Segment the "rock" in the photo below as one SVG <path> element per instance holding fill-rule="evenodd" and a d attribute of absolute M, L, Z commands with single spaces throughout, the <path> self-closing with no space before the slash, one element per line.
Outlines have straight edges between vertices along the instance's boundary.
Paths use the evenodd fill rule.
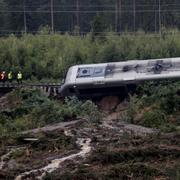
<path fill-rule="evenodd" d="M 108 121 L 110 121 L 120 119 L 120 117 L 121 113 L 117 112 L 114 112 L 112 113 L 107 116 L 106 116 L 105 120 Z"/>
<path fill-rule="evenodd" d="M 152 135 L 157 135 L 160 131 L 158 129 L 148 128 L 138 125 L 130 124 L 126 124 L 124 127 L 124 131 L 126 131 L 128 133 L 133 134 L 139 136 L 144 136 L 154 134 Z"/>
<path fill-rule="evenodd" d="M 116 96 L 106 96 L 108 97 L 104 97 L 100 102 L 99 105 L 101 110 L 106 111 L 111 111 L 115 110 L 115 109 L 120 102 L 119 98 Z"/>
<path fill-rule="evenodd" d="M 17 164 L 16 161 L 13 159 L 9 161 L 8 164 L 8 169 L 13 170 L 15 170 L 19 168 L 18 162 Z"/>

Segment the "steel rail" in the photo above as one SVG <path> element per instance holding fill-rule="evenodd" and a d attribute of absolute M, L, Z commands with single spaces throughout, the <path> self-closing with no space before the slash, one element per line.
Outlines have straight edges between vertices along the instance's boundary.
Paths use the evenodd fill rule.
<path fill-rule="evenodd" d="M 21 83 L 23 84 L 14 83 L 4 82 L 6 83 L 0 82 L 0 87 L 3 88 L 7 88 L 11 87 L 11 88 L 15 87 L 13 88 L 20 87 L 42 87 L 47 88 L 45 87 L 52 88 L 60 88 L 62 84 L 63 83 L 31 83 L 33 84 L 29 83 Z"/>

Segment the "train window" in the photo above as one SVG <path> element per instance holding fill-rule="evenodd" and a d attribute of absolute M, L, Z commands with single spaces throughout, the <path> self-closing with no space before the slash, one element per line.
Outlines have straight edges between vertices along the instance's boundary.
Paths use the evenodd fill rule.
<path fill-rule="evenodd" d="M 93 68 L 89 67 L 84 67 L 86 68 L 79 68 L 78 71 L 77 78 L 84 77 L 91 77 L 93 73 Z"/>
<path fill-rule="evenodd" d="M 83 78 L 88 77 L 86 78 L 91 77 L 103 77 L 105 72 L 105 68 L 104 66 L 102 67 L 87 67 L 79 68 L 78 71 L 77 78 Z"/>
<path fill-rule="evenodd" d="M 105 73 L 105 67 L 95 67 L 94 70 L 93 77 L 103 77 Z"/>
<path fill-rule="evenodd" d="M 94 73 L 97 74 L 104 72 L 103 71 L 103 69 L 101 68 L 95 68 Z"/>

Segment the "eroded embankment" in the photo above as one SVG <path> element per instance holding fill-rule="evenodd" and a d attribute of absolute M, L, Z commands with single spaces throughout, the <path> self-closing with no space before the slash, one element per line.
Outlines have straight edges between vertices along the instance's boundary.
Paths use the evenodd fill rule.
<path fill-rule="evenodd" d="M 60 123 L 52 126 L 48 126 L 38 129 L 36 129 L 21 133 L 25 135 L 29 133 L 48 132 L 54 132 L 48 136 L 55 136 L 57 139 L 61 132 L 66 137 L 73 137 L 75 143 L 80 149 L 72 147 L 68 154 L 65 148 L 65 155 L 59 151 L 55 154 L 53 150 L 50 152 L 48 157 L 49 161 L 46 157 L 35 156 L 42 162 L 37 168 L 31 167 L 25 168 L 15 175 L 16 180 L 23 179 L 41 179 L 50 173 L 53 179 L 58 179 L 58 177 L 71 177 L 68 179 L 81 179 L 81 177 L 87 177 L 87 179 L 108 178 L 113 177 L 126 178 L 130 177 L 134 178 L 138 178 L 141 176 L 145 178 L 166 177 L 165 171 L 169 170 L 174 172 L 175 167 L 180 157 L 180 151 L 178 136 L 170 134 L 160 135 L 158 130 L 130 124 L 127 123 L 115 118 L 111 114 L 103 119 L 101 123 L 97 124 L 93 124 L 89 122 L 83 123 L 85 120 L 81 120 L 64 123 Z M 13 152 L 10 152 L 2 157 L 1 166 L 6 166 L 6 158 Z M 161 172 L 162 165 L 167 168 Z M 73 173 L 66 173 L 66 171 L 71 172 Z M 70 141 L 67 138 L 66 141 Z M 61 130 L 60 132 L 56 130 Z"/>
<path fill-rule="evenodd" d="M 76 120 L 74 121 L 61 123 L 50 125 L 40 128 L 22 132 L 19 136 L 17 146 L 9 148 L 8 147 L 4 149 L 4 155 L 1 156 L 0 167 L 0 178 L 12 178 L 17 177 L 17 179 L 22 179 L 26 177 L 26 176 L 31 177 L 37 177 L 52 172 L 60 166 L 64 162 L 67 160 L 76 159 L 82 159 L 89 153 L 91 149 L 90 142 L 90 138 L 82 137 L 76 137 L 71 133 L 71 129 L 82 124 L 82 120 Z"/>
<path fill-rule="evenodd" d="M 46 157 L 42 157 L 42 159 L 44 166 L 41 165 L 39 168 L 28 167 L 30 170 L 23 172 L 16 176 L 16 180 L 29 178 L 42 179 L 46 174 L 50 174 L 63 166 L 66 162 L 74 160 L 77 161 L 85 159 L 90 152 L 92 147 L 91 146 L 91 139 L 95 137 L 97 141 L 106 143 L 106 140 L 112 140 L 117 137 L 118 139 L 122 137 L 124 133 L 133 134 L 131 133 L 137 134 L 137 132 L 142 135 L 147 134 L 153 134 L 156 132 L 152 129 L 144 128 L 140 126 L 136 126 L 119 121 L 113 121 L 109 116 L 103 120 L 102 124 L 97 124 L 93 126 L 87 124 L 87 127 L 79 128 L 79 126 L 85 120 L 80 120 L 69 122 L 64 123 L 60 123 L 53 125 L 31 130 L 29 131 L 22 132 L 22 135 L 26 137 L 30 133 L 36 134 L 40 132 L 45 132 L 43 133 L 52 132 L 58 135 L 58 131 L 55 130 L 59 130 L 63 131 L 65 136 L 75 138 L 77 146 L 80 147 L 80 150 L 73 151 L 64 155 L 58 155 L 58 152 L 54 155 L 53 151 L 49 156 L 48 159 L 52 159 L 47 163 Z M 15 149 L 10 151 L 7 155 L 2 156 L 1 166 L 5 166 L 7 162 L 6 161 L 7 157 L 13 152 L 19 149 Z M 97 144 L 93 144 L 94 148 L 98 148 Z M 98 144 L 101 145 L 101 143 Z M 36 157 L 39 158 L 41 157 Z"/>
<path fill-rule="evenodd" d="M 38 179 L 42 179 L 47 173 L 51 173 L 60 167 L 62 163 L 68 160 L 73 160 L 77 158 L 85 158 L 87 154 L 89 154 L 91 150 L 91 145 L 90 147 L 91 139 L 89 138 L 78 138 L 76 142 L 78 146 L 82 147 L 81 148 L 80 152 L 73 154 L 57 159 L 52 160 L 48 165 L 42 168 L 25 172 L 19 175 L 14 179 L 19 180 L 29 177 L 33 177 Z"/>
<path fill-rule="evenodd" d="M 43 167 L 36 169 L 32 170 L 22 173 L 15 178 L 17 180 L 29 178 L 34 177 L 32 178 L 38 179 L 42 179 L 47 173 L 51 173 L 57 169 L 61 167 L 61 166 L 65 161 L 69 161 L 77 159 L 83 159 L 90 153 L 91 149 L 91 139 L 89 138 L 77 138 L 76 143 L 79 148 L 80 146 L 80 150 L 79 152 L 63 156 L 64 157 L 57 158 L 50 161 L 50 163 Z M 71 121 L 73 122 L 61 123 L 60 124 L 53 126 L 47 126 L 43 128 L 41 128 L 41 131 L 53 131 L 56 129 L 60 128 L 64 128 L 64 132 L 65 135 L 68 136 L 74 137 L 74 136 L 70 129 L 67 129 L 70 127 L 68 126 L 74 125 L 79 123 L 81 121 Z M 23 132 L 23 134 L 29 133 L 30 132 L 37 133 L 38 131 L 38 129 L 37 129 L 26 132 Z M 67 128 L 64 127 L 69 127 Z"/>
<path fill-rule="evenodd" d="M 55 180 L 59 177 L 63 179 L 83 179 L 84 177 L 87 179 L 178 179 L 180 170 L 179 164 L 180 160 L 180 134 L 176 133 L 161 134 L 158 130 L 130 124 L 123 122 L 119 120 L 108 117 L 105 117 L 101 125 L 96 128 L 92 129 L 86 129 L 86 133 L 92 136 L 92 143 L 93 150 L 90 156 L 88 156 L 84 163 L 80 165 L 74 169 L 75 164 L 72 165 L 65 169 L 64 172 L 54 172 L 52 178 Z M 82 133 L 85 133 L 85 129 L 83 131 Z"/>

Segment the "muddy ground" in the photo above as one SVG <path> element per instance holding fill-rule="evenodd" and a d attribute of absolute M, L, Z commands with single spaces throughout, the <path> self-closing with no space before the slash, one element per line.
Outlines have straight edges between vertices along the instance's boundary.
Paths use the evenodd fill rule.
<path fill-rule="evenodd" d="M 100 123 L 93 124 L 84 119 L 65 123 L 61 123 L 30 131 L 22 132 L 18 137 L 16 146 L 7 146 L 1 149 L 0 179 L 78 179 L 162 179 L 180 179 L 180 133 L 175 133 L 163 134 L 157 130 L 134 125 L 124 122 L 120 119 L 115 118 L 114 114 L 106 115 Z"/>

